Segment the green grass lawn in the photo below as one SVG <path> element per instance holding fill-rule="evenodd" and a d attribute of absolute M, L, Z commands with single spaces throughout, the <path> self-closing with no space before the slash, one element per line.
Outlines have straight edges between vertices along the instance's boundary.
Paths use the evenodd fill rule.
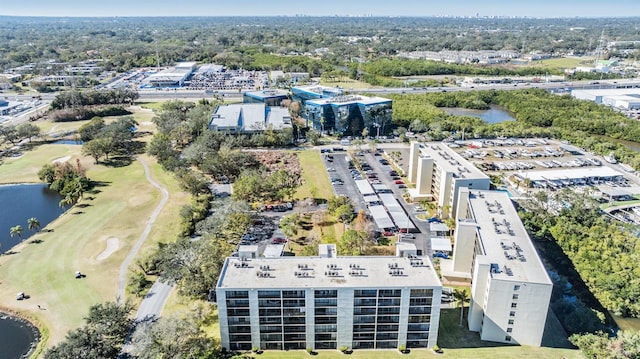
<path fill-rule="evenodd" d="M 326 201 L 333 196 L 332 188 L 330 184 L 328 176 L 321 158 L 319 151 L 314 150 L 296 151 L 302 171 L 302 186 L 299 187 L 294 197 L 298 199 L 311 198 L 315 198 L 322 201 Z"/>
<path fill-rule="evenodd" d="M 564 58 L 555 58 L 542 60 L 533 62 L 525 66 L 530 67 L 539 67 L 545 69 L 559 69 L 572 68 L 589 63 L 590 65 L 594 59 L 588 59 L 568 58 L 562 57 Z"/>
<path fill-rule="evenodd" d="M 93 160 L 79 155 L 81 145 L 41 145 L 20 158 L 6 160 L 0 167 L 0 177 L 3 183 L 37 182 L 37 172 L 44 164 L 61 157 L 70 156 L 71 163 L 80 158 L 89 178 L 102 183 L 91 193 L 86 193 L 80 203 L 46 227 L 47 231 L 42 231 L 27 241 L 14 248 L 15 254 L 0 257 L 0 307 L 16 311 L 33 318 L 43 325 L 50 334 L 47 346 L 60 342 L 67 331 L 81 325 L 91 305 L 116 299 L 119 267 L 133 244 L 138 240 L 152 212 L 160 201 L 161 193 L 147 182 L 142 165 L 136 160 L 130 166 L 116 168 L 93 164 Z M 174 241 L 177 235 L 179 212 L 182 205 L 188 202 L 188 196 L 180 191 L 174 177 L 164 172 L 153 159 L 143 155 L 155 180 L 163 184 L 170 192 L 170 199 L 159 216 L 139 254 L 152 250 L 159 241 Z M 119 248 L 105 259 L 99 261 L 96 257 L 106 249 L 107 238 L 118 238 Z M 25 301 L 15 301 L 15 293 L 25 291 L 31 298 Z M 78 269 L 88 276 L 81 280 L 74 279 L 73 274 Z"/>
<path fill-rule="evenodd" d="M 347 91 L 352 91 L 350 90 L 357 91 L 358 89 L 371 88 L 377 88 L 380 86 L 373 86 L 365 82 L 349 79 L 345 77 L 339 81 L 321 81 L 321 85 L 332 87 L 338 86 L 342 88 Z"/>

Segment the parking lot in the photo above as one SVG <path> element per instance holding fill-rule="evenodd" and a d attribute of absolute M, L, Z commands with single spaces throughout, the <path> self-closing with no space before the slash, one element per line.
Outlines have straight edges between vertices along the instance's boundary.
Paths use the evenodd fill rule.
<path fill-rule="evenodd" d="M 412 235 L 403 237 L 402 241 L 414 243 L 420 253 L 431 253 L 430 236 L 428 224 L 424 221 L 419 221 L 415 216 L 417 212 L 415 206 L 406 204 L 402 198 L 402 194 L 406 189 L 406 185 L 399 176 L 391 176 L 393 169 L 383 157 L 380 150 L 375 154 L 363 151 L 355 155 L 352 160 L 358 160 L 364 165 L 362 172 L 350 167 L 347 154 L 343 152 L 335 152 L 325 148 L 321 154 L 331 180 L 335 195 L 343 195 L 351 198 L 357 211 L 364 210 L 369 214 L 366 204 L 355 183 L 355 179 L 366 179 L 372 184 L 384 184 L 389 188 L 407 214 L 420 232 Z"/>

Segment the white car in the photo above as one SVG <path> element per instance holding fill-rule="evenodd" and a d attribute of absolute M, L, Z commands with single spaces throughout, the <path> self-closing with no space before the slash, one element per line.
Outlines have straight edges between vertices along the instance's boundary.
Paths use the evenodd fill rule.
<path fill-rule="evenodd" d="M 416 212 L 425 212 L 426 210 L 425 208 L 420 206 L 417 206 L 414 208 Z"/>

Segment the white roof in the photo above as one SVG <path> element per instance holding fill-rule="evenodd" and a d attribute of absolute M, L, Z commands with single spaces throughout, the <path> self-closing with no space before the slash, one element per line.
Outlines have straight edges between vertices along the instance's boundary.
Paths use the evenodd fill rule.
<path fill-rule="evenodd" d="M 266 122 L 268 127 L 270 124 L 274 130 L 280 130 L 284 128 L 292 128 L 291 117 L 287 108 L 281 107 L 270 107 L 270 111 L 268 113 Z"/>
<path fill-rule="evenodd" d="M 471 190 L 468 198 L 469 208 L 477 225 L 478 236 L 480 241 L 480 247 L 484 255 L 478 255 L 479 260 L 494 264 L 499 268 L 499 272 L 490 274 L 495 278 L 518 281 L 526 281 L 540 283 L 552 283 L 521 221 L 513 204 L 506 193 L 501 191 Z M 512 271 L 510 276 L 505 267 Z"/>
<path fill-rule="evenodd" d="M 364 196 L 375 194 L 375 192 L 372 187 L 370 183 L 366 180 L 362 179 L 364 180 L 355 180 L 355 182 L 361 194 Z"/>
<path fill-rule="evenodd" d="M 428 157 L 433 158 L 434 161 L 441 170 L 446 172 L 455 173 L 459 178 L 468 179 L 488 179 L 489 177 L 467 160 L 448 146 L 442 143 L 434 142 L 430 142 L 421 147 L 421 157 Z"/>
<path fill-rule="evenodd" d="M 442 237 L 432 237 L 431 239 L 430 237 L 431 243 L 431 247 L 432 251 L 441 251 L 450 252 L 452 251 L 452 247 L 451 242 L 448 238 Z"/>
<path fill-rule="evenodd" d="M 434 223 L 430 223 L 430 231 L 433 232 L 447 232 L 449 231 L 449 227 L 444 223 L 440 223 L 436 222 Z"/>
<path fill-rule="evenodd" d="M 242 104 L 240 106 L 242 110 L 243 130 L 246 131 L 265 130 L 265 104 Z"/>
<path fill-rule="evenodd" d="M 333 258 L 284 256 L 276 258 L 250 258 L 245 260 L 233 257 L 227 258 L 222 269 L 216 288 L 229 290 L 238 289 L 272 289 L 297 288 L 301 289 L 326 288 L 361 288 L 438 287 L 442 285 L 429 257 L 408 258 L 404 257 L 374 256 L 337 257 Z"/>
<path fill-rule="evenodd" d="M 285 244 L 267 244 L 262 255 L 266 258 L 276 258 L 282 256 L 283 253 L 285 248 Z"/>
<path fill-rule="evenodd" d="M 524 179 L 528 179 L 532 181 L 551 180 L 557 180 L 576 179 L 600 177 L 608 177 L 623 176 L 623 174 L 614 169 L 607 166 L 602 166 L 598 167 L 565 169 L 551 170 L 527 171 L 516 172 L 518 176 Z"/>
<path fill-rule="evenodd" d="M 376 224 L 380 229 L 396 227 L 386 211 L 386 209 L 381 205 L 377 206 L 369 206 L 369 210 Z"/>
<path fill-rule="evenodd" d="M 226 106 L 219 106 L 216 111 L 216 113 L 220 117 L 214 117 L 212 120 L 213 125 L 219 128 L 236 128 L 240 126 L 240 122 L 239 121 L 240 117 L 241 107 L 237 106 L 224 105 Z"/>

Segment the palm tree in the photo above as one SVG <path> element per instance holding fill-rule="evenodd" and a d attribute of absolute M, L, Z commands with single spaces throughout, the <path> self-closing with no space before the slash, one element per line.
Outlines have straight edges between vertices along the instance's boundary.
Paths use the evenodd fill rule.
<path fill-rule="evenodd" d="M 462 326 L 463 322 L 464 309 L 464 305 L 469 301 L 469 297 L 467 291 L 463 289 L 455 289 L 453 293 L 454 298 L 457 306 L 458 304 L 461 308 L 461 310 L 459 326 Z"/>
<path fill-rule="evenodd" d="M 20 239 L 22 239 L 21 234 L 22 236 L 23 229 L 21 225 L 17 225 L 15 226 L 10 228 L 10 236 L 13 237 L 17 235 Z"/>
<path fill-rule="evenodd" d="M 41 225 L 38 219 L 34 217 L 32 217 L 27 220 L 28 224 L 28 229 L 32 231 L 38 231 L 41 226 Z"/>

